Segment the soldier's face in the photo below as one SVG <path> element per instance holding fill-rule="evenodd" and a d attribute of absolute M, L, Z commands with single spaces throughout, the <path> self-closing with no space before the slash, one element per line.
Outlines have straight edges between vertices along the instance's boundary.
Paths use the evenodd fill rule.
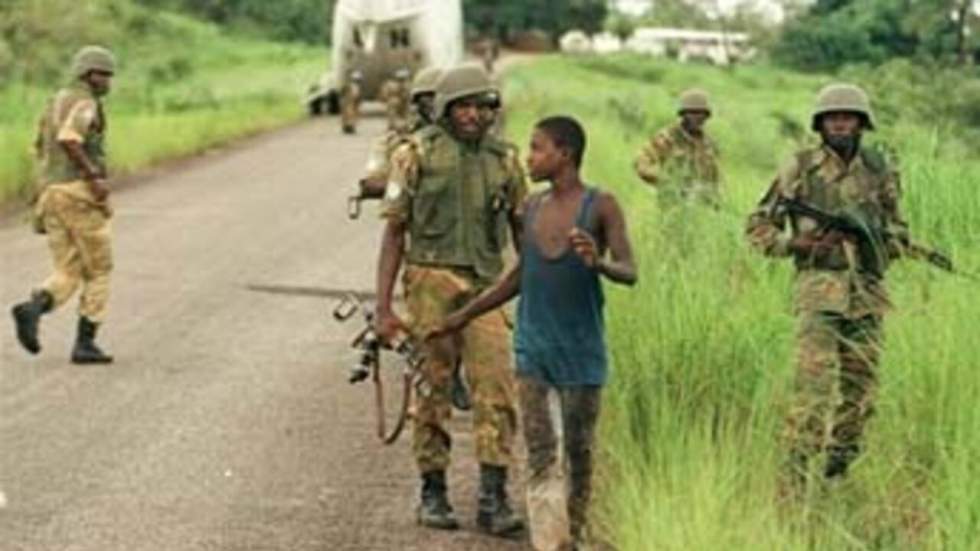
<path fill-rule="evenodd" d="M 529 152 L 526 160 L 529 176 L 535 183 L 551 179 L 558 171 L 568 154 L 556 145 L 549 135 L 539 130 L 534 130 L 529 146 Z"/>
<path fill-rule="evenodd" d="M 710 115 L 707 111 L 697 110 L 690 110 L 682 112 L 683 126 L 688 130 L 694 132 L 700 132 L 703 128 Z"/>
<path fill-rule="evenodd" d="M 483 136 L 484 128 L 480 111 L 480 105 L 476 98 L 464 98 L 454 102 L 450 107 L 449 112 L 450 119 L 455 133 L 459 138 L 470 140 L 478 139 Z"/>
<path fill-rule="evenodd" d="M 86 75 L 85 79 L 88 83 L 95 94 L 101 96 L 107 95 L 111 89 L 111 81 L 113 77 L 113 73 L 95 70 L 90 72 Z"/>
<path fill-rule="evenodd" d="M 821 125 L 823 133 L 825 136 L 838 138 L 856 136 L 860 130 L 861 126 L 861 119 L 859 115 L 849 112 L 833 112 L 825 114 L 821 118 Z"/>

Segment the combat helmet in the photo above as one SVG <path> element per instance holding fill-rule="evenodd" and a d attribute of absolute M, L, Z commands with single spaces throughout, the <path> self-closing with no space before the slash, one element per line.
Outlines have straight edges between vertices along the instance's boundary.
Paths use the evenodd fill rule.
<path fill-rule="evenodd" d="M 438 81 L 444 72 L 437 67 L 429 67 L 418 72 L 412 82 L 411 93 L 412 99 L 416 99 L 417 96 L 424 94 L 435 94 Z"/>
<path fill-rule="evenodd" d="M 458 66 L 444 72 L 436 85 L 436 92 L 435 113 L 437 118 L 444 116 L 450 103 L 466 97 L 480 95 L 496 91 L 496 87 L 486 72 L 480 65 L 471 63 Z"/>
<path fill-rule="evenodd" d="M 861 117 L 864 128 L 873 131 L 875 127 L 874 118 L 869 98 L 865 91 L 856 85 L 841 83 L 834 83 L 826 86 L 819 92 L 811 121 L 811 130 L 820 132 L 820 118 L 825 114 L 835 112 L 844 112 L 855 113 Z"/>
<path fill-rule="evenodd" d="M 90 45 L 82 48 L 75 54 L 73 58 L 71 72 L 74 77 L 80 78 L 92 71 L 102 71 L 110 74 L 115 72 L 116 64 L 115 56 L 107 49 L 103 47 Z"/>
<path fill-rule="evenodd" d="M 710 105 L 708 94 L 704 90 L 698 89 L 689 89 L 681 93 L 678 104 L 678 114 L 681 115 L 687 111 L 702 111 L 706 112 L 710 115 L 712 111 Z"/>

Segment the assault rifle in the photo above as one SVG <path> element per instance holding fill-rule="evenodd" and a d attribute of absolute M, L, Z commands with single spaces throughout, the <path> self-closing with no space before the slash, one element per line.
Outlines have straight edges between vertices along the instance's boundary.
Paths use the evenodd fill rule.
<path fill-rule="evenodd" d="M 374 318 L 373 309 L 369 307 L 353 294 L 348 294 L 333 310 L 334 319 L 341 322 L 349 320 L 361 311 L 364 322 L 364 326 L 351 341 L 351 347 L 359 351 L 359 360 L 349 372 L 348 381 L 352 384 L 371 378 L 375 386 L 377 425 L 377 435 L 385 445 L 394 443 L 398 438 L 406 423 L 412 390 L 424 394 L 430 391 L 421 369 L 425 359 L 413 338 L 404 336 L 384 347 L 374 329 Z M 384 387 L 380 374 L 381 366 L 381 350 L 390 347 L 404 362 L 402 401 L 395 427 L 388 433 L 386 426 Z"/>
<path fill-rule="evenodd" d="M 361 211 L 361 202 L 368 200 L 379 200 L 383 198 L 385 192 L 386 184 L 383 180 L 375 178 L 363 178 L 358 183 L 358 193 L 348 197 L 348 217 L 352 220 L 359 218 Z"/>
<path fill-rule="evenodd" d="M 838 214 L 832 214 L 794 198 L 781 198 L 777 207 L 794 216 L 804 216 L 812 219 L 825 228 L 838 231 L 855 239 L 863 268 L 878 277 L 882 276 L 886 253 L 885 246 L 886 241 L 897 238 L 892 232 L 858 210 L 848 210 Z M 977 276 L 958 270 L 949 256 L 939 251 L 914 242 L 903 235 L 898 237 L 905 255 L 915 259 L 923 260 L 944 271 L 976 281 L 980 280 Z"/>

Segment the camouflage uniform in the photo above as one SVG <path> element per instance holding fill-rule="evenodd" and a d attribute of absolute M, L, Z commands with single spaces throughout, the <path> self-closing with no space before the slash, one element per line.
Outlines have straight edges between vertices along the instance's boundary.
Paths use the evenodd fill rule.
<path fill-rule="evenodd" d="M 65 304 L 80 288 L 79 315 L 79 335 L 72 358 L 75 363 L 106 363 L 112 360 L 94 345 L 95 331 L 106 315 L 113 259 L 111 241 L 111 207 L 106 200 L 97 200 L 86 178 L 106 178 L 108 172 L 104 145 L 107 123 L 101 99 L 82 78 L 94 70 L 112 73 L 115 63 L 113 55 L 104 48 L 89 46 L 76 53 L 73 71 L 80 80 L 56 93 L 48 103 L 39 121 L 35 145 L 38 164 L 38 178 L 33 211 L 35 230 L 46 234 L 54 271 L 35 292 L 31 301 L 15 306 L 13 312 L 20 340 L 31 353 L 41 350 L 37 340 L 37 325 L 41 315 Z M 78 144 L 97 174 L 88 176 L 69 155 L 65 144 Z"/>
<path fill-rule="evenodd" d="M 359 117 L 359 112 L 361 100 L 361 95 L 360 78 L 352 74 L 340 89 L 340 101 L 342 130 L 346 133 L 355 133 Z"/>
<path fill-rule="evenodd" d="M 805 462 L 816 453 L 829 452 L 828 473 L 831 477 L 831 462 L 844 470 L 857 453 L 861 435 L 873 409 L 876 375 L 882 344 L 882 321 L 890 305 L 883 277 L 889 259 L 898 257 L 907 228 L 899 212 L 899 175 L 881 153 L 862 147 L 848 165 L 829 145 L 797 152 L 783 167 L 748 222 L 747 233 L 751 246 L 771 257 L 794 257 L 796 268 L 795 308 L 798 318 L 795 398 L 789 417 L 786 434 L 794 468 L 805 468 Z M 791 239 L 801 235 L 821 236 L 825 230 L 815 221 L 805 216 L 789 216 L 779 203 L 784 199 L 795 199 L 830 213 L 856 208 L 880 221 L 895 238 L 884 245 L 887 253 L 880 275 L 873 274 L 862 262 L 853 243 L 845 240 L 818 258 L 792 252 Z"/>
<path fill-rule="evenodd" d="M 379 93 L 379 99 L 385 103 L 388 125 L 389 129 L 407 126 L 407 120 L 409 115 L 410 95 L 410 88 L 406 77 L 401 73 L 398 78 L 388 80 L 383 84 Z"/>
<path fill-rule="evenodd" d="M 536 551 L 554 551 L 568 548 L 583 541 L 589 503 L 591 498 L 594 436 L 601 403 L 601 387 L 578 386 L 570 387 L 555 387 L 529 377 L 519 377 L 518 382 L 523 426 L 528 454 L 527 497 L 532 545 Z M 551 396 L 557 396 L 560 419 L 554 419 Z"/>
<path fill-rule="evenodd" d="M 526 184 L 515 147 L 488 137 L 474 145 L 460 143 L 439 124 L 421 130 L 395 151 L 382 216 L 403 221 L 408 225 L 409 243 L 403 283 L 412 332 L 421 335 L 438 326 L 444 318 L 493 282 L 503 270 L 502 252 L 507 244 L 507 219 L 526 195 Z M 510 364 L 509 330 L 502 310 L 483 315 L 455 338 L 447 338 L 427 346 L 426 374 L 431 390 L 426 396 L 419 396 L 415 405 L 413 449 L 421 472 L 443 470 L 448 466 L 451 437 L 446 425 L 451 415 L 450 378 L 458 359 L 462 357 L 473 398 L 477 457 L 482 464 L 505 466 L 511 462 L 516 421 L 514 380 Z"/>
<path fill-rule="evenodd" d="M 73 86 L 58 92 L 50 102 L 39 124 L 38 151 L 42 188 L 35 206 L 35 213 L 43 225 L 52 255 L 54 271 L 41 287 L 53 297 L 55 307 L 62 305 L 81 287 L 79 314 L 97 323 L 104 319 L 108 297 L 110 276 L 112 267 L 110 209 L 108 204 L 98 202 L 61 145 L 64 141 L 81 142 L 89 158 L 97 164 L 103 175 L 107 175 L 104 145 L 106 122 L 101 101 L 83 86 Z"/>
<path fill-rule="evenodd" d="M 698 138 L 688 133 L 679 122 L 658 132 L 641 151 L 634 164 L 637 173 L 641 179 L 657 188 L 661 201 L 667 205 L 671 205 L 687 199 L 694 199 L 716 205 L 720 198 L 720 173 L 718 165 L 719 151 L 714 141 L 705 134 Z"/>

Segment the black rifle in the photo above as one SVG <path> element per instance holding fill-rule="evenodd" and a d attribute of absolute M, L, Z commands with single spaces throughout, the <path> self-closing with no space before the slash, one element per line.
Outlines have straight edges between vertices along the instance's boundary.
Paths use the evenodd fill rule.
<path fill-rule="evenodd" d="M 826 229 L 838 231 L 855 239 L 863 268 L 880 278 L 886 259 L 885 244 L 890 240 L 897 239 L 902 246 L 904 255 L 916 259 L 921 259 L 940 269 L 975 281 L 980 280 L 977 276 L 958 270 L 949 256 L 939 251 L 913 242 L 907 236 L 897 236 L 859 211 L 849 210 L 839 214 L 832 214 L 794 198 L 781 198 L 778 206 L 793 216 L 804 216 L 812 219 Z"/>

